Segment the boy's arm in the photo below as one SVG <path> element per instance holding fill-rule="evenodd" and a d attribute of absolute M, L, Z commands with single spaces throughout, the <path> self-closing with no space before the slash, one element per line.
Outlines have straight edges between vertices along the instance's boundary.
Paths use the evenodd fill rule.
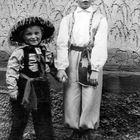
<path fill-rule="evenodd" d="M 68 66 L 69 66 L 68 54 L 68 50 L 69 34 L 69 25 L 70 15 L 69 15 L 65 17 L 64 17 L 61 22 L 60 25 L 59 31 L 57 39 L 57 53 L 55 61 L 55 66 L 57 69 L 58 70 L 57 77 L 58 78 L 60 82 L 65 82 L 68 77 L 65 71 Z"/>
<path fill-rule="evenodd" d="M 67 16 L 63 18 L 60 24 L 59 31 L 57 39 L 57 49 L 56 47 L 57 52 L 55 53 L 57 53 L 55 61 L 55 65 L 58 70 L 62 69 L 64 70 L 68 67 L 69 63 L 68 56 L 68 49 L 69 33 L 69 16 Z"/>
<path fill-rule="evenodd" d="M 92 50 L 91 57 L 91 70 L 92 70 L 91 74 L 89 78 L 89 82 L 92 83 L 90 84 L 96 87 L 98 84 L 98 80 L 99 72 L 103 67 L 107 59 L 107 31 L 108 27 L 107 22 L 105 17 L 101 17 L 99 23 L 99 27 L 98 27 L 96 35 L 95 34 L 94 46 Z"/>
<path fill-rule="evenodd" d="M 6 76 L 6 81 L 9 95 L 11 96 L 9 97 L 16 99 L 18 94 L 17 80 L 19 79 L 19 75 L 20 63 L 23 56 L 23 50 L 21 49 L 16 49 L 12 54 L 9 59 L 7 67 Z"/>
<path fill-rule="evenodd" d="M 97 32 L 95 36 L 94 46 L 92 50 L 91 57 L 91 69 L 94 71 L 98 71 L 103 68 L 104 65 L 107 59 L 107 37 L 108 27 L 106 18 L 102 16 L 100 19 L 99 24 L 99 26 Z"/>

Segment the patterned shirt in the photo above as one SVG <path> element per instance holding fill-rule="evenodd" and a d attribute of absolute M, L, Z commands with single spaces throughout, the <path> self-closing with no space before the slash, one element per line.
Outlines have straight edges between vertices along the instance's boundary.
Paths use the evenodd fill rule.
<path fill-rule="evenodd" d="M 18 78 L 19 80 L 20 70 L 22 70 L 24 67 L 24 60 L 23 62 L 24 57 L 24 53 L 23 49 L 25 46 L 21 47 L 16 48 L 10 57 L 8 62 L 6 76 L 6 80 L 7 86 L 9 90 L 9 93 L 13 92 L 18 91 L 17 82 Z M 35 53 L 30 53 L 29 56 L 28 68 L 33 72 L 37 72 L 38 70 L 37 57 Z M 46 60 L 45 60 L 46 62 L 46 70 L 45 70 L 47 73 L 51 71 L 50 70 L 48 63 L 47 65 L 47 62 L 50 62 L 52 59 L 52 52 L 47 49 L 46 52 L 46 58 L 45 56 Z"/>

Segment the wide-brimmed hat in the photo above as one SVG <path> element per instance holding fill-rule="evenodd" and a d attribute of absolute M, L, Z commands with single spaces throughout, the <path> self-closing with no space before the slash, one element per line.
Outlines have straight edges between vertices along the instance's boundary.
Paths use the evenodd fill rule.
<path fill-rule="evenodd" d="M 21 32 L 22 32 L 27 28 L 31 26 L 38 26 L 42 27 L 43 31 L 42 40 L 44 40 L 49 41 L 53 34 L 55 29 L 53 25 L 50 21 L 46 20 L 42 19 L 44 18 L 38 17 L 27 17 L 29 18 L 24 18 L 24 19 L 17 22 L 13 27 L 10 32 L 9 37 L 9 42 L 10 44 L 19 43 L 21 44 L 25 42 L 23 42 L 23 37 L 21 36 Z"/>

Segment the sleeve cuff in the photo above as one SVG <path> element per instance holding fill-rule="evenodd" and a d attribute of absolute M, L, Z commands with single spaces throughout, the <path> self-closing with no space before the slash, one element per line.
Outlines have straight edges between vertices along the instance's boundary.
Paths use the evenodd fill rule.
<path fill-rule="evenodd" d="M 94 71 L 98 72 L 100 69 L 100 65 L 96 65 L 95 67 L 95 65 L 91 65 L 91 70 Z"/>

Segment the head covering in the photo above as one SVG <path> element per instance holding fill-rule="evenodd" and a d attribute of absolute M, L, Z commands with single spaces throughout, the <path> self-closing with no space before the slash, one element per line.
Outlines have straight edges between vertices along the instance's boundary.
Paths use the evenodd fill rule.
<path fill-rule="evenodd" d="M 43 29 L 42 32 L 43 30 L 42 40 L 44 40 L 49 41 L 51 38 L 53 34 L 55 29 L 54 28 L 53 24 L 50 21 L 42 19 L 41 17 L 27 17 L 29 18 L 24 18 L 24 19 L 17 22 L 13 27 L 10 32 L 9 37 L 9 42 L 11 45 L 16 43 L 20 43 L 20 44 L 24 43 L 23 39 L 23 35 L 22 37 L 21 32 L 22 32 L 26 29 L 31 26 L 39 26 Z"/>

